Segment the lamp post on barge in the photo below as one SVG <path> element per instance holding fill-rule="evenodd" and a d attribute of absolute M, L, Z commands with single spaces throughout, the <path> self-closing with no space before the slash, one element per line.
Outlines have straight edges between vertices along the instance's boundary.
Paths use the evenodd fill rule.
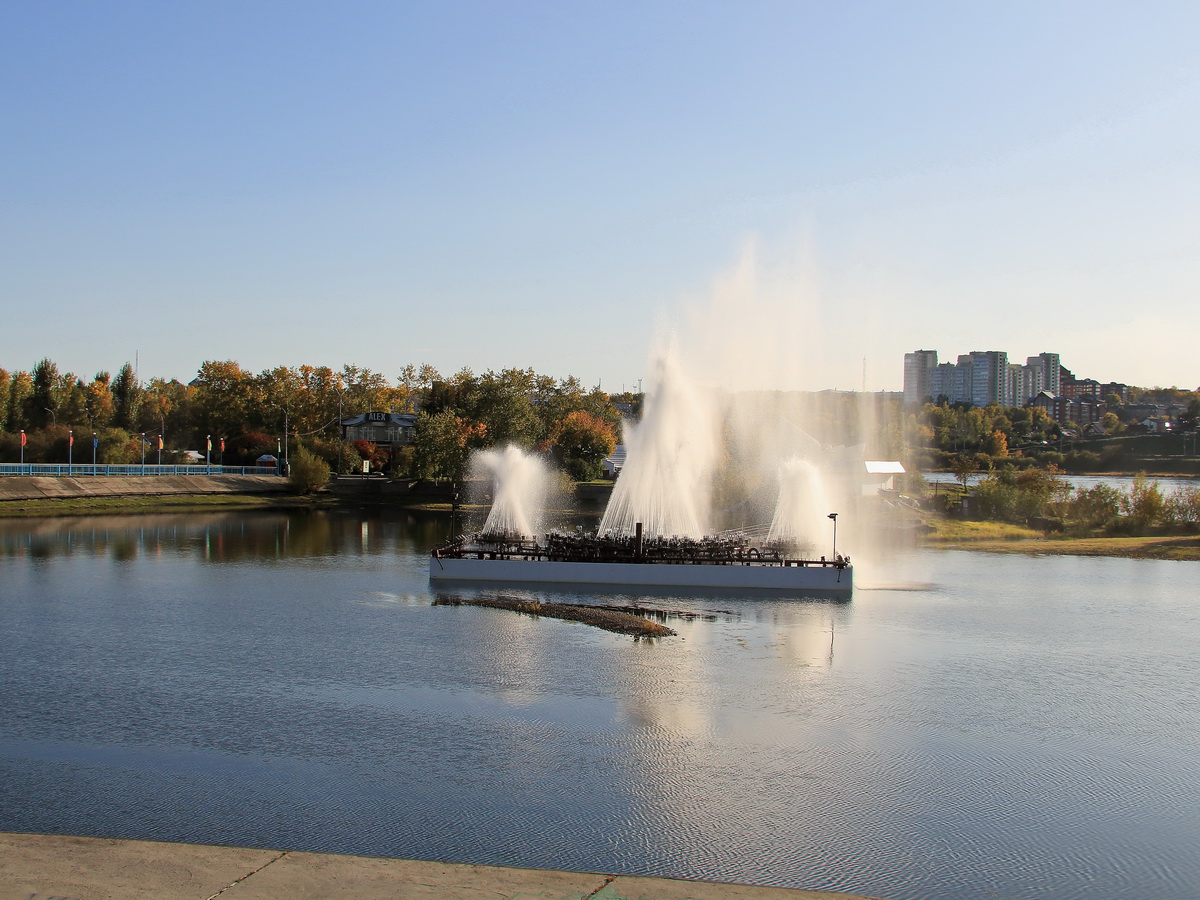
<path fill-rule="evenodd" d="M 838 513 L 835 512 L 828 514 L 828 518 L 833 521 L 833 557 L 836 562 L 837 557 L 836 548 L 836 533 Z"/>

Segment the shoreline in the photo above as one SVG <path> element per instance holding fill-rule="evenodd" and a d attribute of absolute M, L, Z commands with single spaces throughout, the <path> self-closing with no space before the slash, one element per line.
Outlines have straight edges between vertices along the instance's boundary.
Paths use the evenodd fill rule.
<path fill-rule="evenodd" d="M 747 900 L 870 900 L 861 896 L 828 891 L 658 877 L 337 854 L 294 850 L 0 831 L 0 900 L 82 897 L 101 898 L 154 897 L 169 900 L 282 897 L 310 900 L 321 898 L 397 897 L 455 900 L 528 897 L 549 900 L 642 898 L 646 900 L 716 900 L 730 896 Z"/>
<path fill-rule="evenodd" d="M 1200 534 L 1166 534 L 1137 536 L 1097 535 L 1078 536 L 1055 534 L 1047 535 L 1033 529 L 1007 523 L 948 520 L 936 520 L 933 532 L 918 537 L 918 544 L 928 549 L 1035 555 L 1064 555 L 1187 561 L 1200 561 Z"/>
<path fill-rule="evenodd" d="M 428 497 L 379 496 L 335 493 L 327 490 L 310 495 L 292 494 L 278 488 L 268 493 L 233 490 L 227 485 L 218 491 L 199 492 L 163 491 L 158 484 L 154 490 L 124 493 L 93 493 L 52 496 L 5 498 L 0 491 L 0 519 L 85 517 L 89 516 L 252 511 L 323 510 L 381 505 L 418 512 L 447 515 L 475 508 L 431 501 Z M 1200 561 L 1200 536 L 1193 534 L 1151 535 L 1135 537 L 1099 535 L 1095 536 L 1046 535 L 1038 531 L 1004 523 L 933 519 L 933 532 L 918 537 L 918 545 L 931 549 L 1038 555 L 1068 555 Z M 134 487 L 150 487 L 142 481 Z"/>

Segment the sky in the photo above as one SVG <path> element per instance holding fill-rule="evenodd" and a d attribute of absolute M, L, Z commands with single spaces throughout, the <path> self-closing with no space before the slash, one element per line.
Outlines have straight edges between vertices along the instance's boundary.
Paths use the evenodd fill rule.
<path fill-rule="evenodd" d="M 83 377 L 136 360 L 140 376 L 191 379 L 203 361 L 232 359 L 253 372 L 280 365 L 360 365 L 395 379 L 403 365 L 430 363 L 445 373 L 521 367 L 614 391 L 637 388 L 653 346 L 678 333 L 722 359 L 714 379 L 784 389 L 901 389 L 903 353 L 934 348 L 943 361 L 974 350 L 1007 350 L 1012 361 L 1056 351 L 1077 377 L 1194 389 L 1200 384 L 1200 3 L 1073 2 L 499 2 L 74 2 L 0 3 L 0 368 L 29 370 L 42 356 Z"/>

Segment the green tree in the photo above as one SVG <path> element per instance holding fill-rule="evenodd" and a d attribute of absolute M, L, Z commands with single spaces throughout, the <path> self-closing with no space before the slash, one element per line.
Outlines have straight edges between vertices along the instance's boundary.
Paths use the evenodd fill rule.
<path fill-rule="evenodd" d="M 119 371 L 112 385 L 114 408 L 114 425 L 131 432 L 139 431 L 139 413 L 142 397 L 142 388 L 131 364 L 127 361 Z"/>
<path fill-rule="evenodd" d="M 47 358 L 43 358 L 34 367 L 32 374 L 32 389 L 25 401 L 25 420 L 29 427 L 36 428 L 58 424 L 58 410 L 62 403 L 61 382 L 57 365 Z"/>
<path fill-rule="evenodd" d="M 432 415 L 423 412 L 418 415 L 417 434 L 413 447 L 415 469 L 421 478 L 461 478 L 466 464 L 473 427 L 462 420 L 451 411 L 446 410 Z"/>
<path fill-rule="evenodd" d="M 199 446 L 203 444 L 205 434 L 211 434 L 215 439 L 221 436 L 234 437 L 260 424 L 262 405 L 258 384 L 254 376 L 233 361 L 205 361 L 200 367 L 192 394 L 194 438 Z"/>
<path fill-rule="evenodd" d="M 292 492 L 308 495 L 326 487 L 330 479 L 330 467 L 326 461 L 304 447 L 299 447 L 291 455 L 289 462 L 288 484 Z"/>
<path fill-rule="evenodd" d="M 12 381 L 12 377 L 7 370 L 0 368 L 0 432 L 4 432 L 7 428 L 9 412 L 9 399 L 11 391 Z"/>
<path fill-rule="evenodd" d="M 963 454 L 959 454 L 954 460 L 951 465 L 951 469 L 956 478 L 962 485 L 964 489 L 967 487 L 970 477 L 974 474 L 979 471 L 979 466 L 977 461 L 974 456 Z"/>

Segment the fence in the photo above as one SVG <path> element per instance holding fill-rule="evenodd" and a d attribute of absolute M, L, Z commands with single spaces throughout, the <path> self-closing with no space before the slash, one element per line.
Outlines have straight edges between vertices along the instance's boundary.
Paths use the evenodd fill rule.
<path fill-rule="evenodd" d="M 77 464 L 40 464 L 0 463 L 0 475 L 89 477 L 96 476 L 160 476 L 263 475 L 280 475 L 279 469 L 274 466 L 171 465 L 137 464 L 107 465 Z"/>

